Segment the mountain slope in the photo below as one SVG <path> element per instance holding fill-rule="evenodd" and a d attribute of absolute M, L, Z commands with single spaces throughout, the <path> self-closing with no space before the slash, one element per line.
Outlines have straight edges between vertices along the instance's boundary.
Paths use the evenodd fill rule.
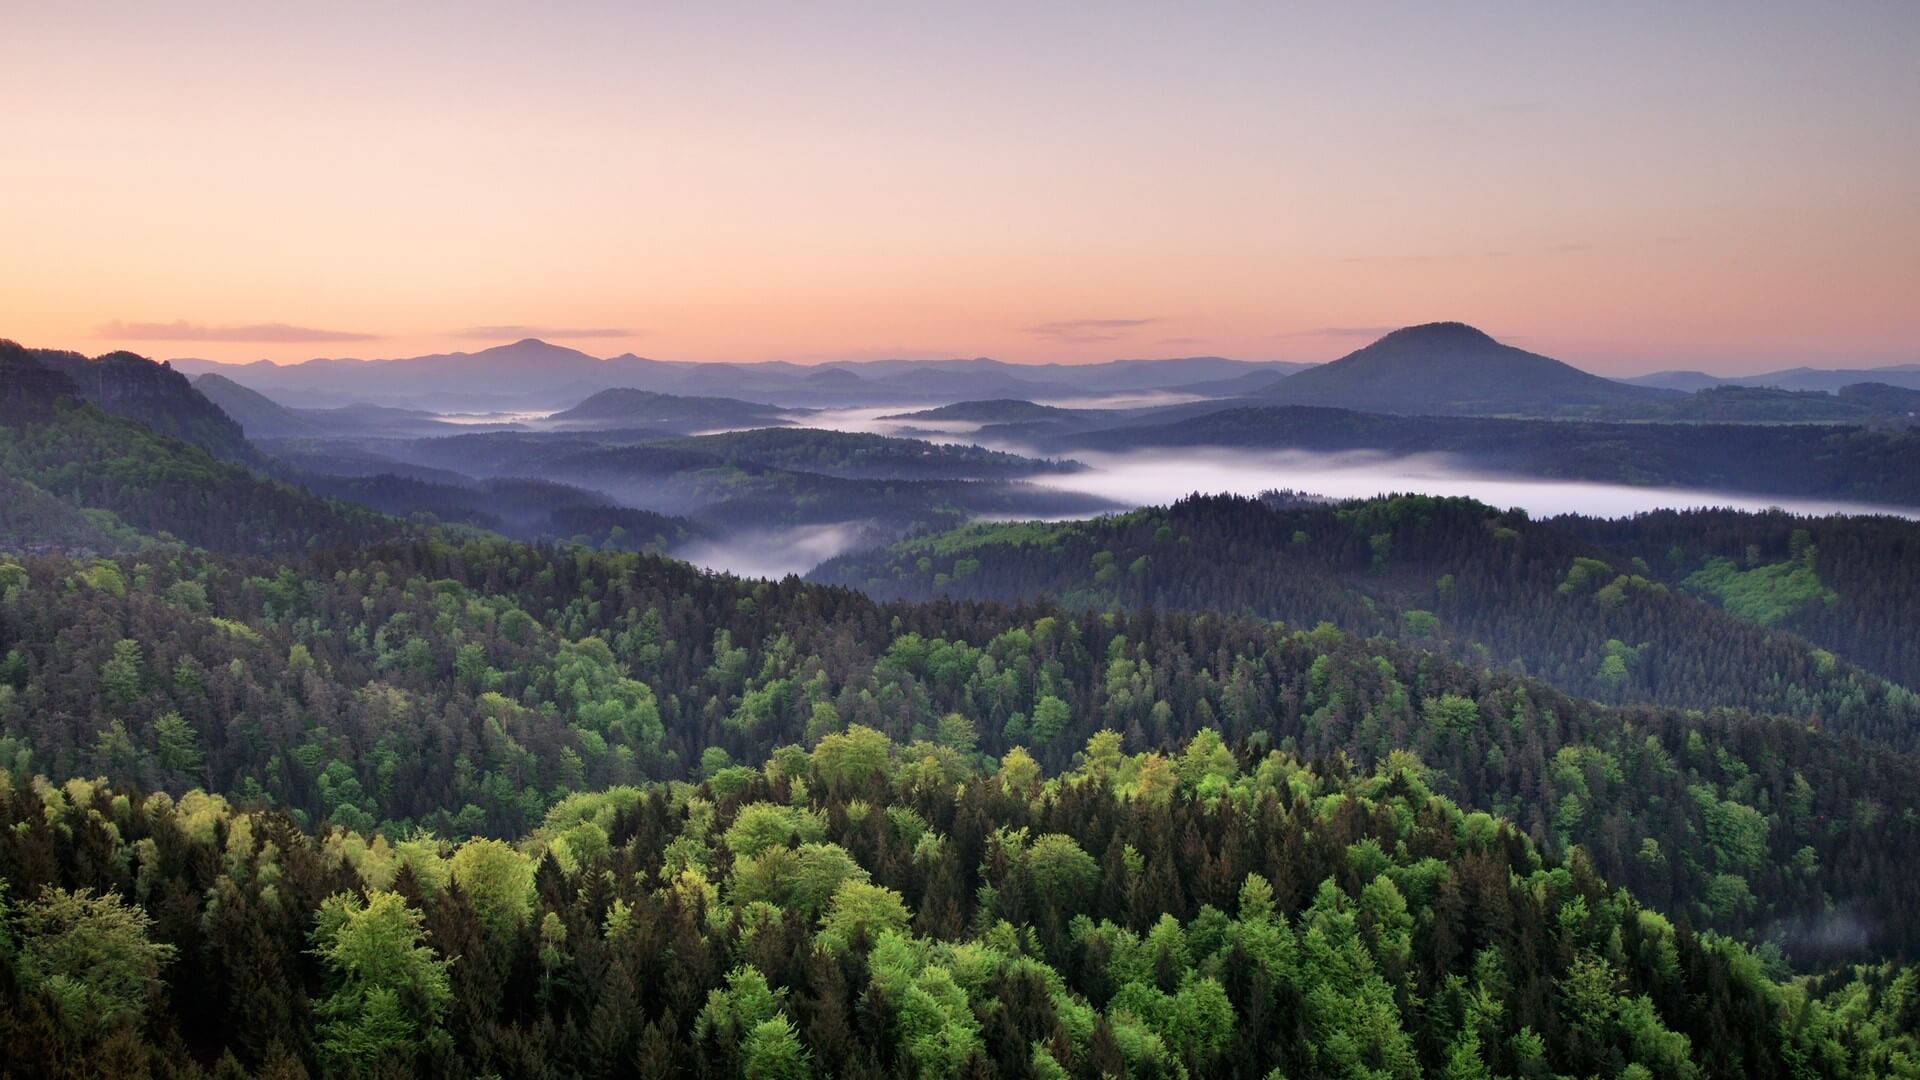
<path fill-rule="evenodd" d="M 1650 574 L 1678 589 L 1695 589 L 1730 608 L 1801 636 L 1844 658 L 1909 687 L 1920 687 L 1920 546 L 1920 521 L 1884 516 L 1801 517 L 1781 511 L 1746 513 L 1722 509 L 1660 510 L 1617 519 L 1563 516 L 1549 522 L 1557 529 L 1647 566 Z"/>
<path fill-rule="evenodd" d="M 887 420 L 927 420 L 976 422 L 983 424 L 998 424 L 1070 419 L 1087 414 L 1085 410 L 1078 411 L 1016 399 L 988 399 L 963 401 L 939 407 L 881 417 Z"/>
<path fill-rule="evenodd" d="M 271 399 L 220 374 L 208 373 L 191 379 L 194 387 L 240 425 L 247 436 L 254 439 L 276 439 L 306 437 L 321 433 L 323 428 L 294 410 L 281 405 Z"/>
<path fill-rule="evenodd" d="M 64 400 L 80 400 L 79 389 L 72 379 L 40 361 L 31 352 L 8 340 L 0 339 L 0 420 L 13 421 L 45 417 L 52 414 L 55 403 Z"/>
<path fill-rule="evenodd" d="M 1441 322 L 1402 328 L 1336 361 L 1287 376 L 1257 396 L 1280 402 L 1396 413 L 1482 415 L 1546 415 L 1588 407 L 1629 404 L 1658 399 L 1663 393 L 1655 389 L 1629 386 L 1585 372 L 1559 361 L 1502 344 L 1481 331 L 1458 322 Z"/>
<path fill-rule="evenodd" d="M 707 531 L 687 519 L 616 505 L 598 492 L 538 479 L 502 478 L 470 483 L 450 483 L 388 473 L 362 476 L 306 475 L 300 480 L 310 491 L 403 518 L 419 520 L 418 515 L 488 530 L 520 540 L 575 543 L 608 550 L 640 550 L 664 552 L 707 535 Z"/>
<path fill-rule="evenodd" d="M 44 366 L 68 378 L 83 398 L 107 413 L 131 419 L 155 431 L 194 444 L 228 461 L 251 462 L 257 459 L 240 425 L 194 388 L 186 377 L 169 366 L 128 352 L 117 352 L 90 359 L 78 353 L 52 350 L 28 350 L 30 356 Z M 1 341 L 0 348 L 12 345 Z"/>
<path fill-rule="evenodd" d="M 936 443 L 870 434 L 792 427 L 757 429 L 691 437 L 655 444 L 713 454 L 731 462 L 746 462 L 849 479 L 905 479 L 1004 480 L 1031 477 L 1038 474 L 1081 471 L 1079 463 L 1034 458 L 957 443 Z"/>
<path fill-rule="evenodd" d="M 208 451 L 125 418 L 109 415 L 85 400 L 64 393 L 58 380 L 44 380 L 40 397 L 13 399 L 0 419 L 0 475 L 57 499 L 113 537 L 122 524 L 153 536 L 221 551 L 259 553 L 395 539 L 408 533 L 399 521 L 352 506 L 323 499 L 288 483 L 267 479 L 238 465 L 214 458 Z M 6 528 L 15 547 L 34 541 L 30 529 Z M 76 546 L 99 548 L 100 539 L 68 531 Z M 44 517 L 49 507 L 12 507 L 9 514 Z M 19 369 L 18 359 L 0 355 L 0 374 Z"/>
<path fill-rule="evenodd" d="M 685 397 L 628 388 L 615 388 L 598 392 L 572 408 L 551 415 L 548 422 L 559 427 L 608 429 L 645 427 L 684 430 L 730 426 L 779 426 L 791 423 L 779 408 L 732 398 L 712 397 Z"/>

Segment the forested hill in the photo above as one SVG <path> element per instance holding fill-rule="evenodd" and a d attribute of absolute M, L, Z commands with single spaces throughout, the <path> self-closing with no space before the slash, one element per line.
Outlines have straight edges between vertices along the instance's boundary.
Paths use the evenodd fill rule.
<path fill-rule="evenodd" d="M 1018 479 L 1038 474 L 1077 471 L 1085 467 L 1075 462 L 1040 459 L 969 445 L 806 428 L 763 428 L 671 440 L 661 445 L 711 454 L 730 462 L 744 462 L 849 479 Z"/>
<path fill-rule="evenodd" d="M 35 364 L 65 377 L 75 394 L 109 414 L 133 420 L 157 432 L 191 443 L 226 461 L 257 462 L 258 456 L 246 439 L 242 428 L 170 366 L 127 352 L 117 352 L 90 359 L 78 353 L 53 350 L 27 350 L 10 341 L 0 340 L 0 354 L 5 354 L 9 370 L 20 370 Z M 68 388 L 39 379 L 31 379 L 39 394 L 65 394 Z"/>
<path fill-rule="evenodd" d="M 255 554 L 363 544 L 445 531 L 486 529 L 512 537 L 624 549 L 665 550 L 705 534 L 702 528 L 683 518 L 617 505 L 598 493 L 552 482 L 516 478 L 439 482 L 393 475 L 337 476 L 304 473 L 278 460 L 270 464 L 280 479 L 212 458 L 207 452 L 91 407 L 57 373 L 36 369 L 47 378 L 0 413 L 0 551 L 109 553 L 182 543 L 228 553 Z"/>
<path fill-rule="evenodd" d="M 1538 682 L 1328 630 L 1305 633 L 1222 616 L 1110 616 L 972 605 L 881 605 L 848 590 L 730 579 L 655 556 L 554 552 L 493 541 L 325 552 L 291 564 L 179 554 L 77 563 L 50 557 L 0 567 L 0 760 L 57 777 L 103 775 L 115 782 L 178 792 L 196 786 L 363 830 L 521 836 L 568 794 L 661 777 L 711 775 L 789 744 L 813 745 L 858 723 L 905 745 L 909 760 L 959 763 L 1024 747 L 1047 769 L 1066 768 L 1094 731 L 1113 728 L 1128 753 L 1174 745 L 1214 727 L 1231 747 L 1279 748 L 1308 761 L 1339 755 L 1366 771 L 1398 750 L 1418 756 L 1433 787 L 1466 806 L 1511 817 L 1536 844 L 1558 856 L 1581 844 L 1600 873 L 1672 915 L 1811 957 L 1909 955 L 1920 945 L 1920 910 L 1889 885 L 1920 859 L 1920 764 L 1798 723 L 1728 710 L 1615 709 L 1563 695 Z"/>
<path fill-rule="evenodd" d="M 1888 516 L 1832 516 L 1812 518 L 1780 512 L 1746 513 L 1723 510 L 1657 511 L 1616 520 L 1569 517 L 1552 519 L 1553 527 L 1642 562 L 1660 579 L 1702 592 L 1743 617 L 1792 631 L 1907 686 L 1920 687 L 1920 542 L 1920 522 Z"/>
<path fill-rule="evenodd" d="M 386 473 L 368 476 L 305 476 L 301 483 L 311 491 L 424 523 L 449 523 L 483 529 L 520 540 L 557 542 L 613 550 L 645 550 L 663 552 L 710 533 L 688 519 L 613 504 L 598 493 L 563 484 L 533 479 L 501 478 L 468 483 L 436 482 Z"/>
<path fill-rule="evenodd" d="M 1018 749 L 991 765 L 960 757 L 966 733 L 947 723 L 943 760 L 859 726 L 714 775 L 698 788 L 653 785 L 568 798 L 521 844 L 303 832 L 279 813 L 244 810 L 196 792 L 177 800 L 84 781 L 0 780 L 0 867 L 17 892 L 0 894 L 7 962 L 0 969 L 0 1054 L 15 1075 L 395 1075 L 860 1077 L 1417 1076 L 1799 1077 L 1896 1075 L 1916 1054 L 1914 973 L 1882 966 L 1792 983 L 1762 957 L 1663 916 L 1598 877 L 1583 857 L 1555 858 L 1497 819 L 1440 797 L 1405 759 L 1365 774 L 1275 753 L 1238 757 L 1204 734 L 1175 754 L 1123 754 L 1111 732 L 1094 737 L 1076 771 L 1050 779 Z"/>
<path fill-rule="evenodd" d="M 238 465 L 218 460 L 204 449 L 156 432 L 137 422 L 105 414 L 92 405 L 61 393 L 58 384 L 46 383 L 47 392 L 12 404 L 0 417 L 0 475 L 23 496 L 0 503 L 0 550 L 34 550 L 49 546 L 134 546 L 124 529 L 216 550 L 235 552 L 273 552 L 392 539 L 409 531 L 400 521 L 355 506 L 318 498 L 297 486 L 263 477 Z M 76 523 L 92 520 L 94 531 L 78 533 Z"/>
<path fill-rule="evenodd" d="M 1168 507 L 1075 523 L 984 525 L 912 540 L 882 551 L 849 555 L 823 565 L 813 577 L 895 599 L 1057 597 L 1069 607 L 1216 610 L 1310 626 L 1326 621 L 1363 636 L 1383 635 L 1466 659 L 1532 673 L 1571 692 L 1612 702 L 1651 702 L 1697 708 L 1731 705 L 1800 716 L 1828 727 L 1905 748 L 1920 744 L 1920 698 L 1799 637 L 1722 610 L 1679 586 L 1658 581 L 1647 567 L 1577 539 L 1561 528 L 1468 500 L 1407 496 L 1335 504 L 1306 502 L 1275 506 L 1250 498 L 1195 497 Z M 1912 638 L 1916 616 L 1908 608 L 1902 638 Z M 1825 606 L 1823 593 L 1805 601 Z"/>
<path fill-rule="evenodd" d="M 675 427 L 771 426 L 791 423 L 782 410 L 773 406 L 730 398 L 710 397 L 684 397 L 638 389 L 620 388 L 600 391 L 570 409 L 553 414 L 549 419 L 556 424 L 574 427 L 620 428 Z"/>

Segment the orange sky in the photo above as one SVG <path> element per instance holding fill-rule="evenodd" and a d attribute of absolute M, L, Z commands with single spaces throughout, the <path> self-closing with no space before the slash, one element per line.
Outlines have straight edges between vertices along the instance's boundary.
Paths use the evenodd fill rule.
<path fill-rule="evenodd" d="M 1920 361 L 1920 64 L 1920 4 L 1841 5 L 1692 5 L 1569 13 L 1563 5 L 1385 5 L 1329 14 L 1218 7 L 1027 5 L 691 5 L 647 12 L 612 3 L 539 16 L 530 5 L 203 6 L 30 5 L 8 13 L 0 53 L 0 142 L 14 151 L 0 181 L 0 334 L 31 344 L 232 360 L 413 355 L 541 335 L 594 353 L 719 360 L 981 355 L 1031 361 L 1202 354 L 1330 359 L 1395 324 L 1459 318 L 1522 345 L 1607 373 L 1687 366 L 1719 371 Z"/>

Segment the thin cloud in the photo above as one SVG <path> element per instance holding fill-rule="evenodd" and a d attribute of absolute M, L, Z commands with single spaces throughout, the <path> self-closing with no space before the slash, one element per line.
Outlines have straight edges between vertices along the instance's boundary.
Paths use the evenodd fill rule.
<path fill-rule="evenodd" d="M 1208 339 L 1188 336 L 1177 336 L 1158 339 L 1156 343 L 1166 345 L 1192 345 L 1205 344 Z"/>
<path fill-rule="evenodd" d="M 100 325 L 97 337 L 124 340 L 157 341 L 290 343 L 303 342 L 343 342 L 379 340 L 383 335 L 358 332 L 321 329 L 278 323 L 267 323 L 231 326 L 205 326 L 181 320 L 170 322 L 131 322 L 116 320 Z"/>
<path fill-rule="evenodd" d="M 635 336 L 637 331 L 623 328 L 581 328 L 520 325 L 470 327 L 454 331 L 452 336 L 465 339 L 488 340 L 538 338 L 548 340 L 624 338 Z"/>
<path fill-rule="evenodd" d="M 1129 319 L 1088 319 L 1055 321 L 1023 328 L 1024 333 L 1066 344 L 1084 344 L 1116 341 L 1128 336 L 1132 330 L 1159 322 L 1159 318 L 1133 318 Z"/>

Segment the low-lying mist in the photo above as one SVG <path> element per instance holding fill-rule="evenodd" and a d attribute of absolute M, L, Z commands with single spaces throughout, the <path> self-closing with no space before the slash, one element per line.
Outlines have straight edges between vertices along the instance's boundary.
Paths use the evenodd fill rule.
<path fill-rule="evenodd" d="M 1811 497 L 1776 496 L 1521 477 L 1479 471 L 1444 453 L 1395 457 L 1368 451 L 1328 453 L 1218 449 L 1158 449 L 1121 453 L 1074 451 L 1064 454 L 1091 467 L 1085 472 L 1036 476 L 1034 484 L 1089 493 L 1137 506 L 1163 505 L 1194 493 L 1253 495 L 1265 490 L 1288 489 L 1337 498 L 1361 498 L 1396 492 L 1470 497 L 1503 509 L 1517 506 L 1536 516 L 1574 513 L 1598 517 L 1619 517 L 1655 509 L 1709 507 L 1760 510 L 1777 507 L 1799 514 L 1892 514 L 1905 517 L 1919 516 L 1911 509 Z"/>
<path fill-rule="evenodd" d="M 803 574 L 825 561 L 860 547 L 875 546 L 881 539 L 872 536 L 862 523 L 849 522 L 737 531 L 716 539 L 703 539 L 673 550 L 673 556 L 706 569 L 744 576 L 779 579 L 791 574 Z"/>
<path fill-rule="evenodd" d="M 789 416 L 800 426 L 851 433 L 913 438 L 936 443 L 967 443 L 976 441 L 969 437 L 982 426 L 973 421 L 959 421 L 887 419 L 936 407 L 938 404 L 823 409 L 804 414 L 796 413 Z"/>
<path fill-rule="evenodd" d="M 1800 515 L 1873 514 L 1920 517 L 1916 510 L 1825 498 L 1773 496 L 1692 489 L 1543 479 L 1488 473 L 1445 454 L 1392 456 L 1376 452 L 1255 451 L 1218 448 L 1145 450 L 1123 453 L 1076 451 L 1064 454 L 1089 466 L 1084 472 L 1034 475 L 1025 481 L 1035 486 L 1087 494 L 1128 506 L 1165 505 L 1194 493 L 1254 495 L 1266 490 L 1285 489 L 1343 499 L 1402 493 L 1471 497 L 1501 509 L 1517 507 L 1539 517 L 1570 513 L 1596 517 L 1620 517 L 1651 510 L 1720 507 L 1756 511 L 1777 507 Z M 790 573 L 803 574 L 829 558 L 886 542 L 890 538 L 855 521 L 740 532 L 688 545 L 673 554 L 703 567 L 749 576 L 778 578 Z M 1027 453 L 1032 450 L 1016 445 L 995 445 L 996 449 Z M 1033 519 L 1016 515 L 992 515 L 998 519 Z"/>

